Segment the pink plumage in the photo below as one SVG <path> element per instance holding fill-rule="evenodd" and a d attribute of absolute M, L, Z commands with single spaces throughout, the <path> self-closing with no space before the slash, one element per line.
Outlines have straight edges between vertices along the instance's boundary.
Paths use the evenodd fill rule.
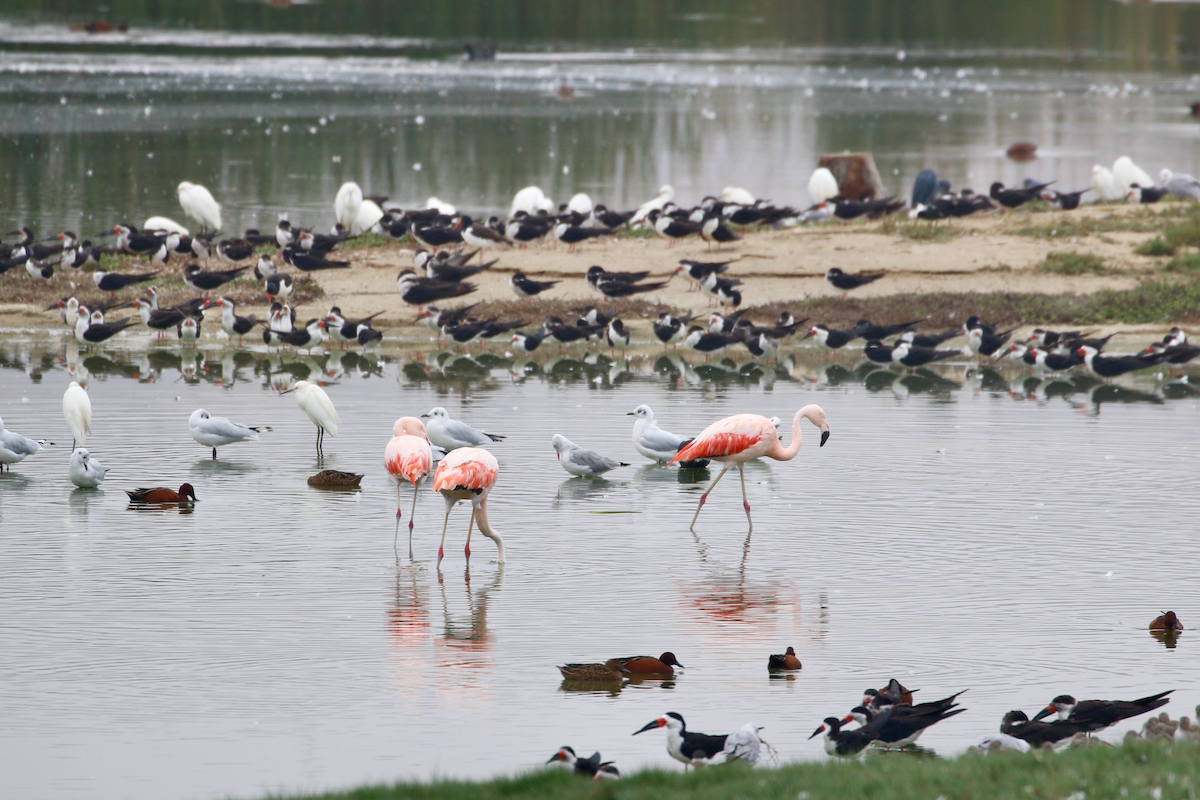
<path fill-rule="evenodd" d="M 413 528 L 417 490 L 432 468 L 432 449 L 425 435 L 424 425 L 419 419 L 412 417 L 400 417 L 393 426 L 394 435 L 385 448 L 384 461 L 387 471 L 396 484 L 397 496 L 397 521 L 401 517 L 400 500 L 400 484 L 404 481 L 410 482 L 414 488 L 413 509 L 409 522 L 410 536 Z M 399 523 L 397 522 L 397 537 Z"/>
<path fill-rule="evenodd" d="M 438 560 L 439 566 L 444 554 L 444 542 L 449 513 L 459 500 L 469 500 L 472 504 L 472 515 L 468 530 L 467 542 L 464 551 L 468 562 L 470 557 L 469 541 L 473 525 L 477 520 L 481 532 L 496 542 L 498 549 L 498 561 L 503 562 L 505 558 L 504 543 L 499 534 L 491 527 L 487 514 L 487 498 L 497 479 L 499 465 L 492 453 L 484 449 L 467 447 L 453 450 L 442 459 L 434 476 L 433 488 L 441 492 L 446 502 L 446 515 L 443 528 L 442 542 L 439 546 Z"/>

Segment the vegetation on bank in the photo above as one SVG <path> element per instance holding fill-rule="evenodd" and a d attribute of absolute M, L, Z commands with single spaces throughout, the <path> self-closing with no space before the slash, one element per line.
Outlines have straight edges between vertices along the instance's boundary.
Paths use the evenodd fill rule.
<path fill-rule="evenodd" d="M 863 760 L 794 763 L 775 769 L 748 769 L 733 765 L 706 768 L 685 774 L 678 770 L 648 770 L 629 775 L 619 781 L 589 781 L 555 768 L 480 782 L 448 781 L 371 786 L 327 794 L 270 796 L 319 800 L 516 800 L 521 797 L 542 800 L 726 800 L 760 798 L 803 800 L 932 800 L 941 797 L 957 800 L 1098 800 L 1105 798 L 1140 800 L 1192 800 L 1200 783 L 1200 748 L 1196 744 L 1135 741 L 1114 748 L 1101 744 L 1059 752 L 968 754 L 953 759 L 917 758 L 901 753 L 874 754 Z"/>

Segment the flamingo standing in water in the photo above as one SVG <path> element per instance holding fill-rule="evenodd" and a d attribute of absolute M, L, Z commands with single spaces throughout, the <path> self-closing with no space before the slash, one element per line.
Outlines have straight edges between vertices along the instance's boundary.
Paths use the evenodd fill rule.
<path fill-rule="evenodd" d="M 385 466 L 396 486 L 397 496 L 397 524 L 394 548 L 398 539 L 399 521 L 402 515 L 400 505 L 400 486 L 403 481 L 411 482 L 414 488 L 413 505 L 409 524 L 411 552 L 411 536 L 414 524 L 415 507 L 419 486 L 429 473 L 432 465 L 432 451 L 423 423 L 415 417 L 407 416 L 398 419 L 393 426 L 393 437 L 386 447 L 384 457 Z"/>
<path fill-rule="evenodd" d="M 702 459 L 709 459 L 722 462 L 725 466 L 701 497 L 690 527 L 691 532 L 709 494 L 732 465 L 736 464 L 740 473 L 744 507 L 751 532 L 753 528 L 744 480 L 744 463 L 755 458 L 766 457 L 781 461 L 789 461 L 798 454 L 801 444 L 801 419 L 806 418 L 821 430 L 821 447 L 831 434 L 824 410 L 816 405 L 808 405 L 797 411 L 793 421 L 793 437 L 790 446 L 783 448 L 774 424 L 767 418 L 752 414 L 743 414 L 727 417 L 711 425 L 677 452 L 669 463 Z"/>
<path fill-rule="evenodd" d="M 461 500 L 470 500 L 473 505 L 465 552 L 468 563 L 470 555 L 469 540 L 476 518 L 478 520 L 481 533 L 495 541 L 498 548 L 498 561 L 502 563 L 506 560 L 502 537 L 491 527 L 487 517 L 486 500 L 495 483 L 498 472 L 498 463 L 490 451 L 472 447 L 464 447 L 452 451 L 441 461 L 435 474 L 433 488 L 441 492 L 446 501 L 446 512 L 438 555 L 439 566 L 444 554 L 444 543 L 449 514 L 456 503 Z"/>

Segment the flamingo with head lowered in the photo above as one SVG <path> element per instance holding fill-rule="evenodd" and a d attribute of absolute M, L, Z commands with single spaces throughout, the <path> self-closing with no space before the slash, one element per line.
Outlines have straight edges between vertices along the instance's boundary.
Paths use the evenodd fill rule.
<path fill-rule="evenodd" d="M 397 523 L 394 548 L 398 537 L 399 521 L 401 516 L 400 499 L 400 486 L 403 481 L 411 482 L 414 488 L 413 505 L 409 523 L 411 552 L 411 537 L 414 524 L 413 518 L 418 490 L 421 483 L 428 475 L 432 466 L 432 449 L 426 434 L 424 424 L 416 417 L 406 416 L 398 419 L 393 426 L 393 437 L 386 447 L 384 457 L 385 466 L 390 476 L 396 485 L 397 497 Z"/>
<path fill-rule="evenodd" d="M 480 448 L 464 447 L 453 450 L 442 459 L 434 476 L 433 489 L 441 492 L 446 502 L 446 512 L 438 558 L 439 567 L 444 554 L 444 543 L 449 514 L 459 500 L 469 500 L 473 505 L 471 520 L 469 524 L 465 555 L 469 563 L 470 554 L 469 541 L 474 524 L 477 519 L 481 533 L 495 541 L 498 548 L 497 560 L 503 564 L 505 560 L 504 544 L 501 537 L 490 525 L 487 515 L 486 500 L 495 483 L 498 472 L 498 463 L 492 453 Z"/>
<path fill-rule="evenodd" d="M 732 465 L 736 464 L 740 473 L 744 507 L 751 532 L 753 527 L 744 481 L 744 463 L 755 458 L 766 457 L 781 461 L 789 461 L 798 454 L 801 444 L 801 421 L 804 417 L 821 430 L 821 447 L 825 444 L 830 434 L 830 427 L 823 409 L 816 405 L 808 405 L 797 411 L 793 420 L 791 445 L 782 447 L 775 425 L 767 418 L 752 414 L 740 414 L 725 418 L 711 425 L 694 439 L 684 445 L 672 458 L 671 463 L 701 459 L 709 459 L 722 462 L 725 466 L 701 497 L 690 527 L 693 532 L 695 523 L 708 495 Z"/>

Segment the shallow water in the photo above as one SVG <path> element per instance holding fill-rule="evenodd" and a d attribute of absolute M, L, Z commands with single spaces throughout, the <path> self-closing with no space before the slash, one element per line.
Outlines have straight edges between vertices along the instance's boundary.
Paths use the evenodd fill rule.
<path fill-rule="evenodd" d="M 1033 711 L 1056 694 L 1127 699 L 1177 687 L 1173 716 L 1193 708 L 1190 631 L 1170 650 L 1144 630 L 1159 610 L 1176 609 L 1188 627 L 1198 597 L 1190 471 L 1198 428 L 1196 392 L 1186 383 L 1147 376 L 1114 387 L 1033 381 L 1009 366 L 994 372 L 959 363 L 913 377 L 821 363 L 815 351 L 801 350 L 775 370 L 739 364 L 692 365 L 646 352 L 627 365 L 595 355 L 515 364 L 501 355 L 276 360 L 260 352 L 140 350 L 137 342 L 83 357 L 12 333 L 0 345 L 0 410 L 6 427 L 59 443 L 0 478 L 0 610 L 6 646 L 0 650 L 0 795 L 18 797 L 204 798 L 432 776 L 487 776 L 535 766 L 564 744 L 615 759 L 621 768 L 670 764 L 661 733 L 630 734 L 666 710 L 678 711 L 697 730 L 718 734 L 754 720 L 784 760 L 825 758 L 813 728 L 895 674 L 930 700 L 964 689 L 968 712 L 929 731 L 920 743 L 950 755 L 993 730 L 1011 707 Z M 393 552 L 395 494 L 380 465 L 392 421 L 436 406 L 508 440 L 493 446 L 502 474 L 488 505 L 509 552 L 499 567 L 492 543 L 475 534 L 469 575 L 462 554 L 467 510 L 453 512 L 441 573 L 434 567 L 442 503 L 426 488 L 419 499 L 411 561 L 404 532 Z M 732 476 L 719 484 L 692 535 L 687 529 L 701 487 L 642 461 L 631 448 L 627 411 L 648 402 L 666 429 L 694 432 L 725 414 L 747 411 L 786 417 L 810 401 L 827 410 L 833 436 L 819 449 L 810 426 L 797 460 L 746 469 L 756 530 L 749 538 Z M 313 427 L 276 387 L 297 376 L 323 376 L 344 423 L 322 466 L 366 473 L 361 493 L 319 491 L 303 483 L 316 469 Z M 674 682 L 630 685 L 618 692 L 565 690 L 555 664 L 672 649 L 687 668 Z M 73 375 L 86 380 L 95 412 L 89 449 L 113 470 L 102 493 L 72 490 L 59 397 Z M 275 429 L 258 442 L 224 448 L 217 463 L 187 435 L 187 416 L 196 408 Z M 554 432 L 631 463 L 604 482 L 567 478 L 548 443 Z M 121 488 L 192 482 L 200 499 L 190 512 L 130 509 Z M 786 680 L 768 676 L 765 657 L 794 644 L 805 668 Z"/>

